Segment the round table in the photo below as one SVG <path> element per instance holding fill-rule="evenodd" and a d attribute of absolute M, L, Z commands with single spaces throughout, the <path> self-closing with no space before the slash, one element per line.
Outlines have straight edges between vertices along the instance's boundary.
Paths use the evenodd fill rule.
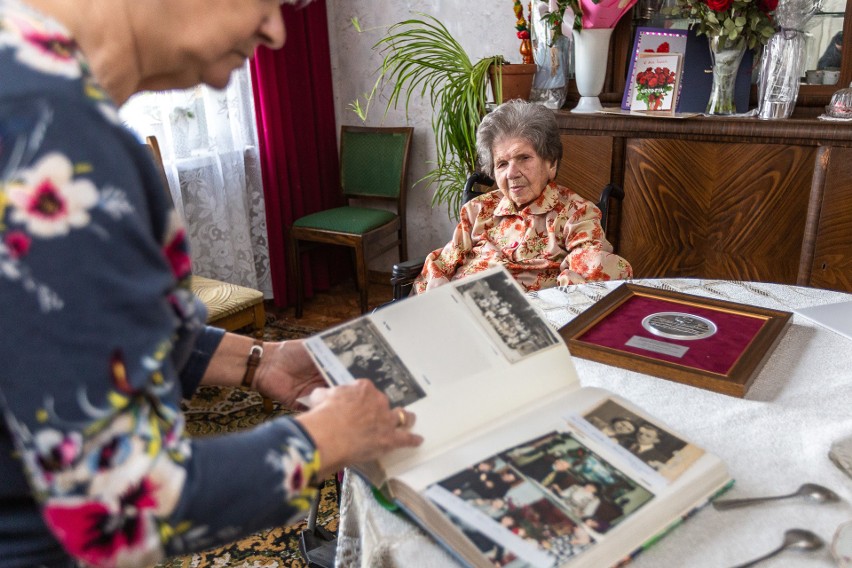
<path fill-rule="evenodd" d="M 804 481 L 827 485 L 842 497 L 842 503 L 814 504 L 800 498 L 722 512 L 706 507 L 633 560 L 636 568 L 677 566 L 722 567 L 743 563 L 781 545 L 784 530 L 796 527 L 810 529 L 829 542 L 839 524 L 852 519 L 852 479 L 843 474 L 826 456 L 833 441 L 852 435 L 852 341 L 796 314 L 792 322 L 743 400 L 575 357 L 574 362 L 583 386 L 603 387 L 631 401 L 674 430 L 725 461 L 736 483 L 725 498 L 792 493 Z M 388 567 L 441 567 L 458 565 L 444 550 L 400 513 L 389 512 L 375 501 L 368 486 L 355 475 L 347 475 L 343 484 L 337 558 L 337 566 Z M 852 295 L 833 291 L 776 284 L 692 279 L 634 280 L 637 284 L 770 308 L 791 311 L 798 308 L 851 300 Z M 617 281 L 555 288 L 529 294 L 533 303 L 557 329 L 622 283 Z M 769 567 L 826 567 L 834 565 L 827 547 L 811 553 L 788 551 L 762 565 Z"/>

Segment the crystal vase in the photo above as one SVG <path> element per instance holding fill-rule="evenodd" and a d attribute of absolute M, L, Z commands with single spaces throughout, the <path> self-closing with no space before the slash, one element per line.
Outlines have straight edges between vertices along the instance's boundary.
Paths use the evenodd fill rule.
<path fill-rule="evenodd" d="M 735 94 L 735 86 L 737 74 L 745 51 L 746 45 L 744 38 L 732 41 L 726 36 L 714 36 L 709 38 L 709 45 L 713 67 L 711 92 L 706 109 L 706 114 L 715 115 L 730 115 L 736 113 Z"/>

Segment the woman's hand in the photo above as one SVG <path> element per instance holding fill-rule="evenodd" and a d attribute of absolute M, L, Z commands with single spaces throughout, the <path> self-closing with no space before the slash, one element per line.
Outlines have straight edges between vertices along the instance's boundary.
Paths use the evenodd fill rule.
<path fill-rule="evenodd" d="M 366 379 L 361 379 L 352 384 L 316 390 L 311 395 L 311 410 L 295 418 L 313 438 L 320 456 L 320 480 L 348 465 L 370 461 L 394 449 L 421 445 L 422 437 L 409 431 L 415 422 L 414 414 L 399 408 L 390 408 L 387 397 Z"/>
<path fill-rule="evenodd" d="M 300 398 L 308 395 L 318 387 L 326 386 L 327 384 L 305 348 L 303 340 L 292 340 L 276 343 L 264 343 L 264 353 L 253 384 L 253 388 L 265 396 L 278 401 L 290 410 L 301 406 L 295 401 Z"/>

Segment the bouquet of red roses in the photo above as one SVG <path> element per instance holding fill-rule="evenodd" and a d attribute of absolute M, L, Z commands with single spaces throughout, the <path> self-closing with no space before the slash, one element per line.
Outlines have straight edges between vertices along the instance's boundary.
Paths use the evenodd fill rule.
<path fill-rule="evenodd" d="M 663 102 L 667 94 L 672 91 L 676 79 L 675 74 L 667 67 L 647 67 L 645 71 L 638 72 L 636 75 L 636 99 L 645 103 L 647 110 L 660 110 Z"/>
<path fill-rule="evenodd" d="M 709 37 L 725 37 L 732 42 L 744 37 L 749 48 L 753 49 L 759 45 L 764 45 L 775 32 L 775 27 L 771 15 L 778 6 L 778 0 L 676 0 L 676 5 L 662 11 L 675 17 L 697 20 L 696 31 Z"/>

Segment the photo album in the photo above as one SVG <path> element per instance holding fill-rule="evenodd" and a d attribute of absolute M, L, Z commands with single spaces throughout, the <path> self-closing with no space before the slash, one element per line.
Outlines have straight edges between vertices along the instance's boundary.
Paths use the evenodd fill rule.
<path fill-rule="evenodd" d="M 501 266 L 395 303 L 309 338 L 305 345 L 331 385 L 344 384 L 359 378 L 369 379 L 388 396 L 391 403 L 416 413 L 415 432 L 425 437 L 421 447 L 395 450 L 378 461 L 353 468 L 467 566 L 597 567 L 614 565 L 634 555 L 733 483 L 723 462 L 625 400 L 600 388 L 582 387 L 564 341 L 528 300 L 523 290 Z"/>

